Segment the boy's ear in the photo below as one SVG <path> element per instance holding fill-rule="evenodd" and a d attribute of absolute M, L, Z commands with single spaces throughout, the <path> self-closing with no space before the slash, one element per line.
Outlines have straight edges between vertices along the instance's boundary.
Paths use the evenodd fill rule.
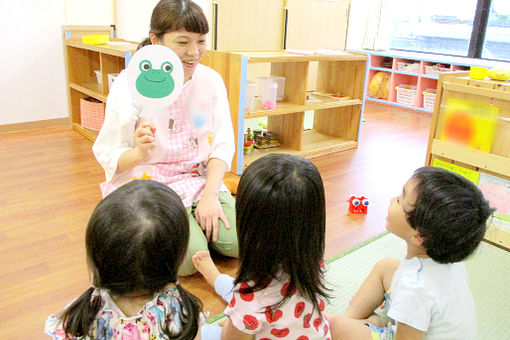
<path fill-rule="evenodd" d="M 417 230 L 413 236 L 412 235 L 411 242 L 412 244 L 418 247 L 422 247 L 425 240 L 425 239 Z"/>

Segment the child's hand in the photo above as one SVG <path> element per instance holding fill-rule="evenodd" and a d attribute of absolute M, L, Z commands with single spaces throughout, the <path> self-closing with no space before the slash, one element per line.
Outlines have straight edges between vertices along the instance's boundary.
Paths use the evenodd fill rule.
<path fill-rule="evenodd" d="M 151 122 L 144 122 L 136 129 L 134 135 L 135 147 L 138 151 L 142 160 L 149 158 L 151 151 L 156 147 L 155 138 L 155 132 L 156 128 L 154 126 Z"/>

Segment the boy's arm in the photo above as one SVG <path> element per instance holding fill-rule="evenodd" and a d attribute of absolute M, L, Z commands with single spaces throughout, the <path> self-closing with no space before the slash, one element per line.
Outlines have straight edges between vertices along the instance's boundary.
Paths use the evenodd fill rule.
<path fill-rule="evenodd" d="M 231 320 L 229 319 L 228 319 L 223 327 L 221 334 L 221 340 L 252 340 L 254 339 L 254 335 L 241 332 L 233 325 Z"/>
<path fill-rule="evenodd" d="M 398 340 L 422 340 L 424 336 L 424 332 L 416 329 L 404 323 L 397 323 L 397 330 L 395 339 Z"/>

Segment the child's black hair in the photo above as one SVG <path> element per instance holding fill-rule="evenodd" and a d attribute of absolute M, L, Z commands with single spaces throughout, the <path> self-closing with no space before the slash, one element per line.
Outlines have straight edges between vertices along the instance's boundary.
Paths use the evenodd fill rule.
<path fill-rule="evenodd" d="M 150 27 L 150 32 L 155 34 L 157 38 L 161 40 L 165 33 L 179 30 L 182 28 L 189 32 L 198 33 L 204 35 L 209 32 L 209 26 L 205 15 L 200 6 L 192 0 L 160 0 L 152 12 Z M 138 49 L 151 44 L 150 38 L 145 38 L 138 47 Z"/>
<path fill-rule="evenodd" d="M 416 196 L 416 201 L 413 206 L 413 210 L 406 212 L 407 219 L 412 228 L 416 229 L 424 239 L 423 245 L 429 257 L 439 263 L 452 263 L 462 261 L 473 253 L 483 238 L 486 231 L 487 220 L 494 211 L 477 186 L 465 178 L 450 171 L 435 167 L 423 167 L 415 171 L 412 177 L 416 182 L 415 192 Z"/>
<path fill-rule="evenodd" d="M 323 273 L 320 267 L 325 245 L 325 201 L 323 183 L 317 168 L 309 161 L 300 157 L 282 154 L 270 154 L 255 161 L 244 171 L 239 184 L 236 200 L 236 219 L 238 231 L 240 266 L 235 283 L 254 281 L 249 290 L 257 291 L 265 288 L 271 279 L 281 279 L 281 273 L 289 275 L 290 284 L 285 297 L 273 307 L 280 307 L 295 289 L 303 296 L 307 297 L 318 310 L 318 297 L 328 298 L 323 281 Z"/>
<path fill-rule="evenodd" d="M 137 180 L 124 185 L 102 200 L 95 209 L 89 221 L 86 233 L 86 248 L 88 261 L 94 276 L 94 285 L 98 288 L 106 289 L 111 293 L 119 296 L 141 292 L 149 294 L 161 291 L 168 283 L 176 283 L 186 315 L 182 315 L 183 329 L 180 334 L 171 334 L 167 328 L 162 330 L 169 339 L 193 339 L 199 328 L 199 315 L 202 306 L 200 301 L 177 283 L 177 271 L 187 251 L 189 235 L 189 225 L 186 211 L 178 195 L 165 185 L 154 181 Z M 81 337 L 87 335 L 91 338 L 90 329 L 102 303 L 100 296 L 92 297 L 93 287 L 84 293 L 69 307 L 61 315 L 66 336 Z"/>

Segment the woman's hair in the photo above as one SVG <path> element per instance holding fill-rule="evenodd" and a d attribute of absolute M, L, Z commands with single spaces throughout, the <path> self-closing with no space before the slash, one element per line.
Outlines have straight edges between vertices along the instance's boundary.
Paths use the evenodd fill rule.
<path fill-rule="evenodd" d="M 209 28 L 207 20 L 200 6 L 192 0 L 161 0 L 155 7 L 152 14 L 150 26 L 150 32 L 156 35 L 157 38 L 161 40 L 165 33 L 179 30 L 183 28 L 187 31 L 204 35 L 209 32 Z M 138 49 L 151 44 L 150 38 L 145 38 L 138 47 Z"/>
<path fill-rule="evenodd" d="M 171 334 L 167 328 L 162 330 L 170 339 L 192 339 L 198 331 L 199 315 L 201 308 L 201 302 L 177 283 L 177 271 L 186 254 L 189 236 L 189 225 L 186 211 L 178 195 L 165 185 L 154 181 L 136 180 L 122 186 L 101 201 L 92 214 L 86 232 L 86 248 L 88 261 L 93 274 L 95 287 L 105 289 L 114 295 L 135 294 L 139 293 L 148 294 L 159 292 L 169 283 L 176 283 L 186 315 L 182 315 L 184 327 L 180 334 Z M 90 328 L 102 304 L 101 297 L 92 295 L 94 288 L 92 287 L 80 296 L 61 316 L 65 333 L 77 337 L 87 335 L 91 337 Z"/>
<path fill-rule="evenodd" d="M 247 167 L 241 178 L 236 196 L 236 219 L 238 231 L 240 266 L 235 284 L 251 281 L 255 284 L 246 290 L 258 291 L 265 288 L 271 279 L 281 279 L 281 273 L 288 274 L 290 282 L 286 296 L 273 307 L 280 307 L 292 294 L 296 289 L 302 295 L 308 298 L 318 310 L 318 297 L 328 298 L 323 281 L 323 273 L 320 268 L 325 246 L 325 200 L 322 179 L 316 167 L 306 159 L 296 156 L 281 154 L 271 154 L 257 160 Z M 241 293 L 248 292 L 241 289 Z"/>
<path fill-rule="evenodd" d="M 462 261 L 474 252 L 481 241 L 486 231 L 487 220 L 494 211 L 477 186 L 465 178 L 454 173 L 437 167 L 423 167 L 415 171 L 412 177 L 416 182 L 415 192 L 417 201 L 413 204 L 413 210 L 406 212 L 408 222 L 424 239 L 423 245 L 429 257 L 439 263 L 452 263 Z"/>

